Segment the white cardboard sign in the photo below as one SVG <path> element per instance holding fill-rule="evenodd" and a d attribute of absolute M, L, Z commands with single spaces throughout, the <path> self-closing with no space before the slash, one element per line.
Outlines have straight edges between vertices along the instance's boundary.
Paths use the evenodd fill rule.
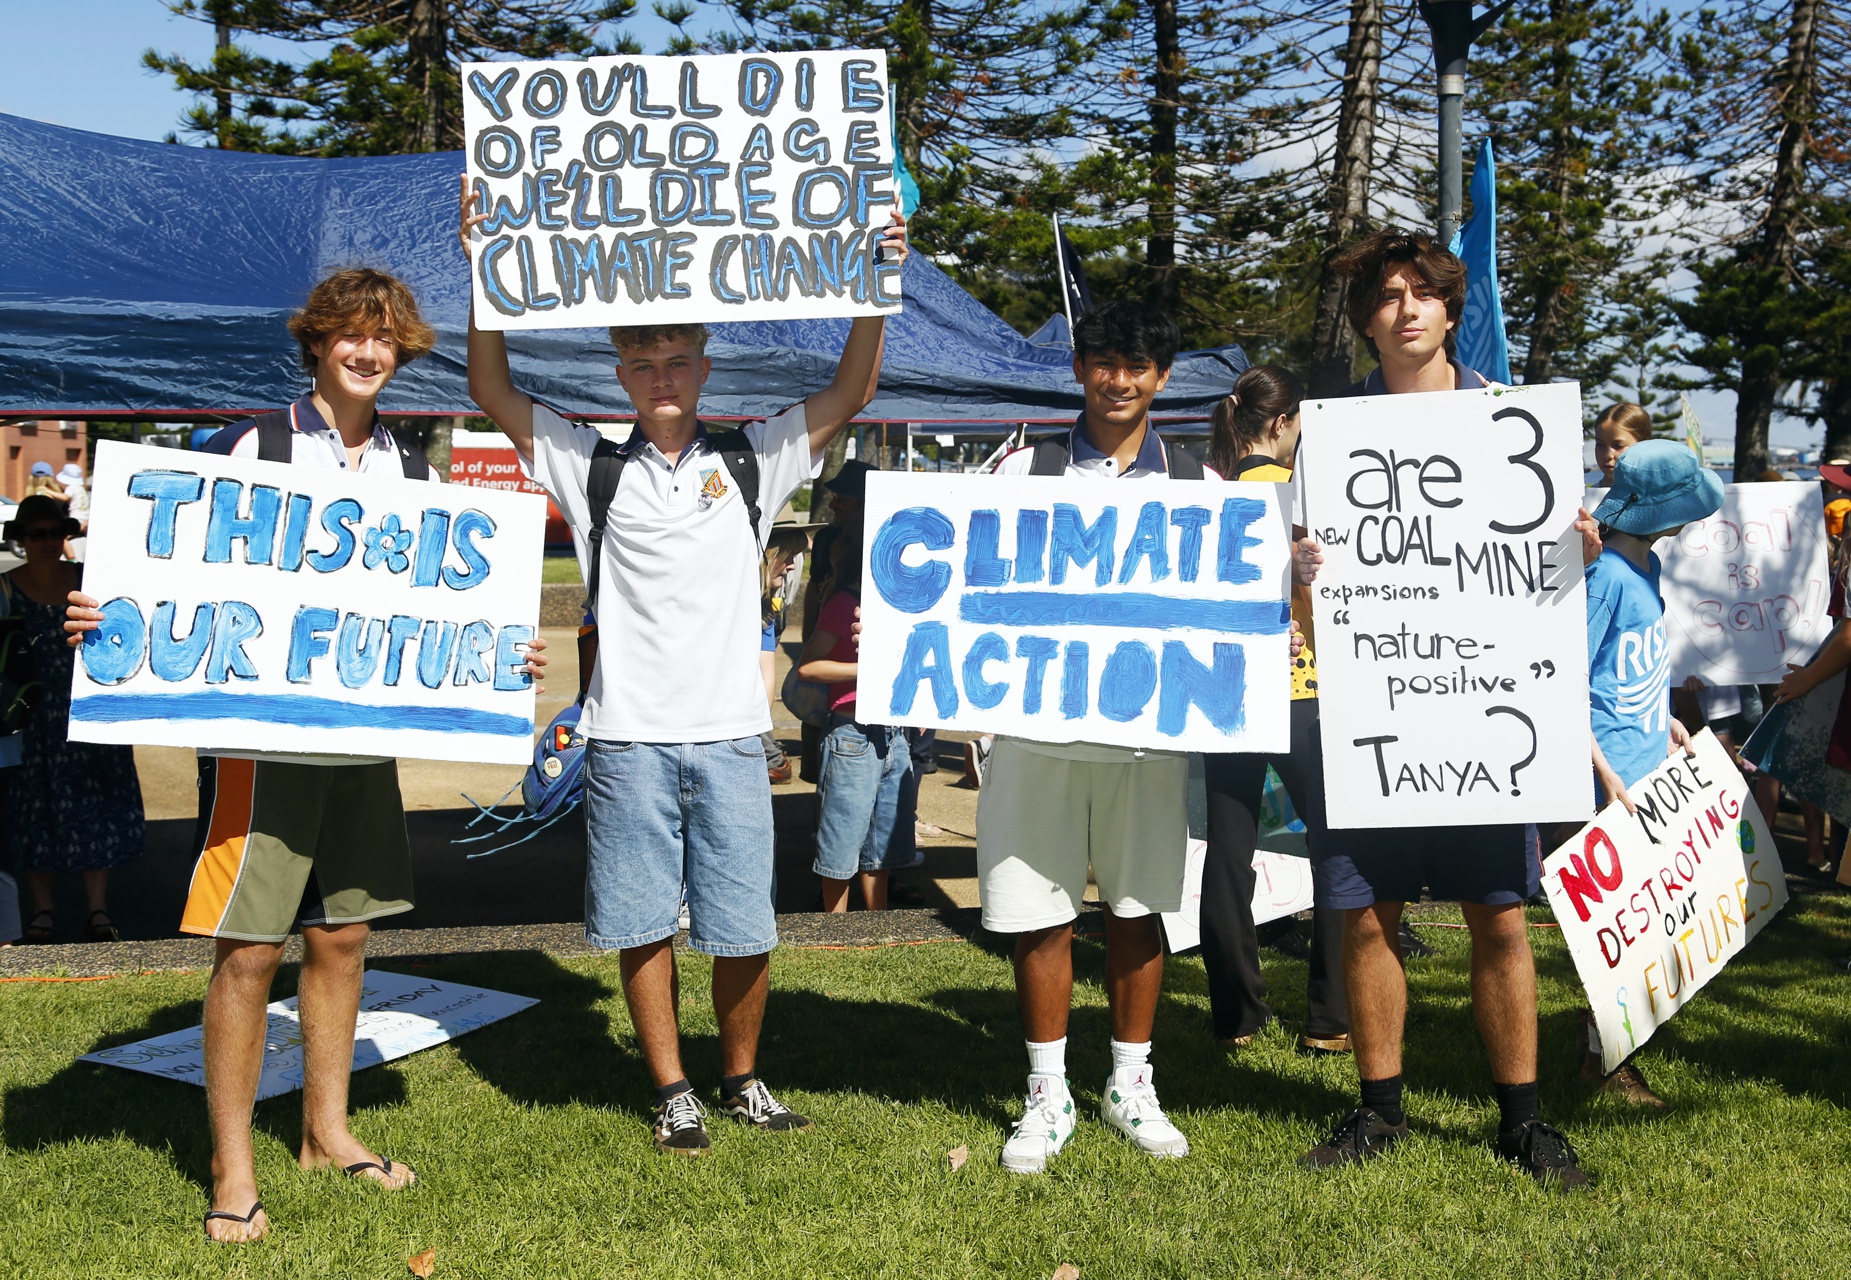
<path fill-rule="evenodd" d="M 1329 825 L 1334 828 L 1467 825 L 1584 819 L 1592 811 L 1585 606 L 1580 539 L 1572 527 L 1583 490 L 1579 386 L 1553 385 L 1305 402 L 1301 457 L 1308 528 L 1324 546 L 1325 563 L 1313 590 Z"/>
<path fill-rule="evenodd" d="M 1184 751 L 1285 751 L 1289 749 L 1289 525 L 1284 486 L 1203 482 L 1102 483 L 1047 477 L 873 472 L 868 476 L 857 714 L 878 723 L 990 732 L 1044 742 L 1083 742 Z"/>
<path fill-rule="evenodd" d="M 1256 926 L 1313 907 L 1313 885 L 1309 861 L 1304 858 L 1257 848 L 1252 858 L 1256 879 L 1252 911 Z M 1181 952 L 1201 944 L 1200 917 L 1201 891 L 1206 852 L 1206 841 L 1189 839 L 1181 910 L 1161 916 L 1170 951 Z"/>
<path fill-rule="evenodd" d="M 89 634 L 74 666 L 70 736 L 77 740 L 259 752 L 395 756 L 521 764 L 531 758 L 535 694 L 523 651 L 538 623 L 544 499 L 537 496 L 102 441 L 97 448 L 85 591 L 103 602 L 104 627 Z"/>
<path fill-rule="evenodd" d="M 365 973 L 356 1030 L 352 1070 L 356 1072 L 437 1045 L 521 1011 L 539 1002 L 534 999 L 448 982 L 370 970 Z M 203 1031 L 197 1027 L 81 1056 L 79 1060 L 121 1067 L 203 1087 L 205 1083 Z M 302 1038 L 296 997 L 268 1004 L 263 1067 L 257 1094 L 258 1100 L 281 1095 L 303 1087 Z"/>
<path fill-rule="evenodd" d="M 1786 882 L 1775 843 L 1743 778 L 1707 729 L 1695 738 L 1693 757 L 1675 756 L 1627 791 L 1640 811 L 1632 816 L 1616 801 L 1544 862 L 1543 882 L 1600 1030 L 1604 1071 L 1612 1071 L 1711 980 L 1787 902 Z"/>
<path fill-rule="evenodd" d="M 899 263 L 880 259 L 877 242 L 897 205 L 885 53 L 878 49 L 672 57 L 594 57 L 580 61 L 467 63 L 462 68 L 468 175 L 485 221 L 471 257 L 476 322 L 484 329 L 521 329 L 883 315 L 900 310 Z"/>

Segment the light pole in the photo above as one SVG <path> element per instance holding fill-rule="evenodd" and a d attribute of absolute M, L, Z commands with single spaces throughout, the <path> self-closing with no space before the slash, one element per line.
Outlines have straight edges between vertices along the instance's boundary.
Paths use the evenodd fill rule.
<path fill-rule="evenodd" d="M 1439 238 L 1442 246 L 1449 244 L 1460 223 L 1463 206 L 1462 154 L 1463 150 L 1462 107 L 1468 58 L 1472 44 L 1503 17 L 1515 0 L 1503 0 L 1481 16 L 1473 18 L 1473 0 L 1420 0 L 1419 9 L 1431 32 L 1438 83 L 1439 148 Z"/>

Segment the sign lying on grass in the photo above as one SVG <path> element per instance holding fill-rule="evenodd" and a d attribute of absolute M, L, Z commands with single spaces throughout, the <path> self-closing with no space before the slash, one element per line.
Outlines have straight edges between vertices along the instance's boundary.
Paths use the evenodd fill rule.
<path fill-rule="evenodd" d="M 872 722 L 991 732 L 1045 742 L 1083 742 L 1210 752 L 1289 750 L 1289 526 L 1282 485 L 1212 483 L 1082 484 L 1055 477 L 873 473 L 868 476 L 857 714 Z"/>
<path fill-rule="evenodd" d="M 1604 1070 L 1611 1072 L 1711 980 L 1787 902 L 1786 882 L 1775 843 L 1744 780 L 1712 733 L 1706 730 L 1695 739 L 1693 756 L 1676 756 L 1628 790 L 1639 811 L 1631 815 L 1617 801 L 1544 862 L 1543 882 L 1599 1027 Z"/>
<path fill-rule="evenodd" d="M 469 63 L 462 67 L 468 173 L 485 221 L 472 257 L 476 323 L 486 330 L 810 318 L 899 311 L 899 263 L 880 260 L 877 242 L 897 206 L 885 53 L 853 50 L 676 57 L 595 57 L 581 61 Z"/>
<path fill-rule="evenodd" d="M 368 970 L 364 975 L 352 1070 L 357 1071 L 437 1045 L 536 1005 L 537 1000 L 454 983 Z M 82 1056 L 79 1060 L 116 1066 L 201 1086 L 205 1084 L 202 1028 L 194 1028 Z M 285 1094 L 302 1087 L 302 1038 L 295 997 L 269 1004 L 264 1063 L 257 1099 Z"/>
<path fill-rule="evenodd" d="M 1313 886 L 1309 862 L 1302 856 L 1293 856 L 1261 848 L 1252 855 L 1256 882 L 1252 908 L 1255 925 L 1310 909 L 1313 905 Z M 1162 923 L 1170 951 L 1181 952 L 1201 944 L 1200 914 L 1206 842 L 1191 838 L 1188 848 L 1182 904 L 1179 912 L 1161 914 Z"/>
<path fill-rule="evenodd" d="M 1313 589 L 1325 776 L 1354 782 L 1330 790 L 1328 820 L 1332 828 L 1489 824 L 1585 818 L 1592 811 L 1585 604 L 1580 541 L 1572 526 L 1582 491 L 1580 393 L 1573 383 L 1305 402 L 1301 455 L 1308 528 L 1324 546 L 1325 564 Z"/>
<path fill-rule="evenodd" d="M 72 739 L 230 750 L 392 756 L 527 763 L 532 751 L 534 690 L 522 666 L 537 623 L 545 500 L 535 496 L 103 441 L 97 448 L 85 591 L 103 602 L 104 625 L 87 636 L 74 670 L 70 732 Z"/>

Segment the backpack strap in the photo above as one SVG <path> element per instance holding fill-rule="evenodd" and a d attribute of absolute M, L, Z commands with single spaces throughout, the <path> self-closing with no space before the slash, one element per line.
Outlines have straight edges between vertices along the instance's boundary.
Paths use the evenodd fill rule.
<path fill-rule="evenodd" d="M 1030 474 L 1037 476 L 1060 476 L 1065 474 L 1070 457 L 1068 439 L 1064 434 L 1044 438 L 1035 444 Z"/>
<path fill-rule="evenodd" d="M 388 429 L 387 434 L 399 456 L 403 477 L 409 480 L 429 480 L 431 476 L 431 466 L 427 457 L 418 446 L 401 438 Z"/>
<path fill-rule="evenodd" d="M 595 616 L 601 573 L 601 548 L 610 509 L 615 497 L 627 458 L 621 447 L 600 433 L 589 466 L 587 485 L 587 497 L 590 520 L 586 536 L 588 568 L 587 592 L 583 606 L 586 613 Z"/>
<path fill-rule="evenodd" d="M 1202 480 L 1206 477 L 1203 465 L 1196 457 L 1177 443 L 1159 436 L 1164 449 L 1167 472 L 1172 480 Z"/>
<path fill-rule="evenodd" d="M 739 487 L 745 505 L 754 544 L 762 552 L 760 528 L 762 513 L 759 500 L 760 476 L 758 455 L 744 429 L 732 428 L 708 432 L 708 447 L 720 456 L 729 473 Z"/>
<path fill-rule="evenodd" d="M 257 416 L 253 421 L 258 437 L 259 459 L 263 461 L 288 463 L 293 461 L 293 441 L 294 427 L 289 410 L 273 410 Z"/>

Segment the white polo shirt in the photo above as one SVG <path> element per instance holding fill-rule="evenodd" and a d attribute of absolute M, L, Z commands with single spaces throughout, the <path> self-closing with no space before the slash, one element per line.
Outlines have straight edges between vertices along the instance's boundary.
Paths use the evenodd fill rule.
<path fill-rule="evenodd" d="M 581 716 L 580 729 L 588 738 L 618 742 L 683 743 L 731 740 L 766 733 L 772 724 L 758 657 L 761 637 L 759 550 L 777 513 L 800 485 L 818 473 L 823 455 L 810 448 L 805 408 L 801 403 L 767 420 L 744 429 L 758 455 L 760 526 L 755 538 L 738 485 L 702 431 L 674 463 L 636 430 L 623 447 L 629 452 L 603 535 L 598 605 L 598 661 Z M 601 436 L 537 403 L 533 407 L 533 458 L 522 460 L 527 475 L 549 492 L 581 544 L 591 532 L 587 488 L 591 458 Z"/>
<path fill-rule="evenodd" d="M 1131 465 L 1121 471 L 1115 459 L 1094 447 L 1083 429 L 1083 423 L 1076 423 L 1066 438 L 1068 455 L 1064 476 L 1095 481 L 1126 480 L 1169 480 L 1163 445 L 1156 430 L 1147 428 L 1143 443 Z M 1079 742 L 1050 743 L 1014 738 L 1018 745 L 1044 755 L 1103 763 L 1126 763 L 1155 756 L 1180 756 L 1184 754 L 1152 748 L 1139 752 L 1127 747 Z M 1010 452 L 996 466 L 995 475 L 1032 475 L 1035 448 L 1029 447 Z M 1223 479 L 1217 471 L 1204 465 L 1204 479 L 1214 481 Z"/>

